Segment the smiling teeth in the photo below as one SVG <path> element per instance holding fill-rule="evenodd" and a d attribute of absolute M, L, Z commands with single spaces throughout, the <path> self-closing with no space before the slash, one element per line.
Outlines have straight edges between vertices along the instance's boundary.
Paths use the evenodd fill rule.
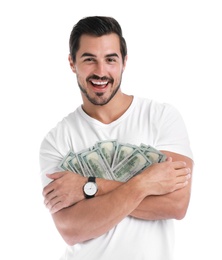
<path fill-rule="evenodd" d="M 105 85 L 109 82 L 108 81 L 104 82 L 96 82 L 92 81 L 93 84 L 96 85 Z"/>

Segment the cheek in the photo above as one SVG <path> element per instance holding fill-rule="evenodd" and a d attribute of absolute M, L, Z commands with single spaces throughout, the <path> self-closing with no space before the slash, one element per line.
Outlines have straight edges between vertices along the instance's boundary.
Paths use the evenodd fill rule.
<path fill-rule="evenodd" d="M 79 85 L 81 85 L 81 87 L 86 89 L 88 84 L 88 82 L 86 80 L 87 77 L 84 76 L 76 73 L 77 80 Z"/>
<path fill-rule="evenodd" d="M 78 82 L 83 83 L 84 81 L 84 80 L 80 74 L 76 73 L 77 78 Z"/>
<path fill-rule="evenodd" d="M 115 79 L 114 77 L 115 81 L 116 81 L 120 82 L 122 78 L 123 70 L 123 69 L 116 71 L 115 74 L 112 75 L 115 75 Z"/>
<path fill-rule="evenodd" d="M 85 67 L 83 67 L 79 66 L 81 67 L 76 67 L 76 74 L 78 74 L 78 77 L 81 78 L 82 81 L 83 79 L 86 80 L 86 78 L 90 76 L 91 74 L 92 76 L 92 72 L 89 68 Z"/>
<path fill-rule="evenodd" d="M 122 76 L 122 72 L 123 74 L 124 68 L 123 67 L 120 67 L 116 68 L 114 71 L 113 69 L 113 73 L 112 71 L 113 75 L 116 75 L 116 78 L 121 78 Z"/>
<path fill-rule="evenodd" d="M 78 79 L 79 79 L 83 80 L 85 77 L 85 71 L 83 71 L 79 68 L 77 66 L 75 70 L 76 70 L 75 74 L 76 73 Z"/>

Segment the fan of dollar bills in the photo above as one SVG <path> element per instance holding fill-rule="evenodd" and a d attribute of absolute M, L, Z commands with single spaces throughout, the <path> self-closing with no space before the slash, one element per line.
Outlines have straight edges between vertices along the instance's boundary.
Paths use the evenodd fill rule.
<path fill-rule="evenodd" d="M 128 180 L 134 176 L 140 173 L 140 172 L 154 163 L 158 163 L 162 162 L 166 160 L 166 156 L 158 150 L 153 147 L 149 145 L 142 144 L 139 146 L 128 144 L 120 143 L 116 140 L 107 140 L 103 141 L 97 142 L 94 146 L 80 152 L 76 153 L 70 150 L 61 162 L 59 166 L 62 170 L 66 170 L 74 172 L 86 177 L 93 176 L 112 180 L 116 180 L 124 182 Z"/>

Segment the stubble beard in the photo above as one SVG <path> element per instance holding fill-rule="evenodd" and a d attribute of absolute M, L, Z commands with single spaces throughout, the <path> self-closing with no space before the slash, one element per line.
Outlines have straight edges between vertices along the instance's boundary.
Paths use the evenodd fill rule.
<path fill-rule="evenodd" d="M 96 97 L 90 97 L 90 96 L 87 92 L 81 85 L 77 79 L 78 85 L 81 91 L 85 96 L 88 100 L 90 102 L 95 105 L 102 106 L 103 106 L 109 103 L 116 94 L 120 88 L 121 84 L 121 80 L 120 78 L 120 82 L 116 89 L 114 89 L 110 96 L 107 98 L 103 97 L 105 93 L 97 92 L 95 93 Z"/>

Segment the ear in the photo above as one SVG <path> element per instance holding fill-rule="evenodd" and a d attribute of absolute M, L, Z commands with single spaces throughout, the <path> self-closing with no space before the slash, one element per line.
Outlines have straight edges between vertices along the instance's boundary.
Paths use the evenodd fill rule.
<path fill-rule="evenodd" d="M 70 66 L 70 67 L 75 74 L 76 72 L 76 70 L 75 65 L 70 54 L 69 54 L 68 58 Z"/>
<path fill-rule="evenodd" d="M 128 58 L 127 54 L 126 57 L 124 59 L 123 68 L 123 72 L 125 69 Z"/>

